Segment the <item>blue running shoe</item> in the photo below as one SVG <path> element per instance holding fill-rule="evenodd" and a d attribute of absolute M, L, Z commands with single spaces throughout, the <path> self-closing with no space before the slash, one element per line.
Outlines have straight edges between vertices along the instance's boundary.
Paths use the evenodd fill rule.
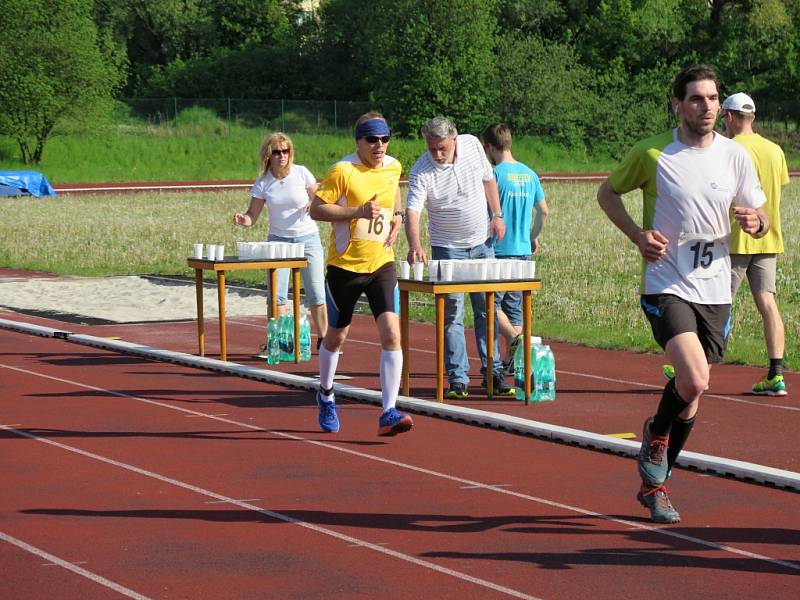
<path fill-rule="evenodd" d="M 399 411 L 394 408 L 390 408 L 381 415 L 379 419 L 378 436 L 392 436 L 409 431 L 413 427 L 413 422 L 410 416 Z"/>
<path fill-rule="evenodd" d="M 340 423 L 337 416 L 335 400 L 327 401 L 322 400 L 321 392 L 317 390 L 316 399 L 319 409 L 318 423 L 322 431 L 328 433 L 335 433 L 339 431 L 340 427 Z"/>

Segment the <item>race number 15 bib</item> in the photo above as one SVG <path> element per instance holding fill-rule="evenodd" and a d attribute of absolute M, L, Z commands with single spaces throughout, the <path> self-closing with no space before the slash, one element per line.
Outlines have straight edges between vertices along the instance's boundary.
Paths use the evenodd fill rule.
<path fill-rule="evenodd" d="M 682 233 L 679 238 L 678 253 L 678 265 L 682 275 L 689 278 L 702 279 L 714 278 L 723 268 L 726 249 L 725 239 L 709 235 L 699 234 Z"/>
<path fill-rule="evenodd" d="M 381 208 L 380 214 L 374 218 L 370 219 L 361 218 L 356 221 L 353 233 L 352 238 L 356 240 L 364 240 L 369 241 L 384 242 L 387 238 L 389 234 L 393 212 L 392 208 Z"/>

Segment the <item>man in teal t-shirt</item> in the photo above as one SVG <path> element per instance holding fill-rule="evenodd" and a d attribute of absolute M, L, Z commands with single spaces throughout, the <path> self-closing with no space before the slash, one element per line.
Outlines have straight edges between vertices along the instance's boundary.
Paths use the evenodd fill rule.
<path fill-rule="evenodd" d="M 486 127 L 481 135 L 485 150 L 494 166 L 493 170 L 499 190 L 500 206 L 506 225 L 506 233 L 501 241 L 494 241 L 495 257 L 503 259 L 529 260 L 538 250 L 543 227 L 549 213 L 544 193 L 538 175 L 526 165 L 515 160 L 511 152 L 512 136 L 509 127 L 502 123 L 495 123 Z M 513 355 L 521 339 L 522 323 L 521 292 L 502 292 L 497 294 L 498 310 L 497 317 L 499 330 L 506 343 L 505 374 L 509 374 L 513 368 Z"/>

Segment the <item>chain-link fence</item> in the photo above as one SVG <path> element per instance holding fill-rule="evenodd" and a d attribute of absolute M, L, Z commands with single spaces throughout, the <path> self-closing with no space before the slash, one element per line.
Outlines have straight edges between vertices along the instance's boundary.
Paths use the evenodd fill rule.
<path fill-rule="evenodd" d="M 159 125 L 170 124 L 180 126 L 182 119 L 189 122 L 196 117 L 196 108 L 213 112 L 216 117 L 229 123 L 299 133 L 316 133 L 349 131 L 358 117 L 374 107 L 368 102 L 334 100 L 330 101 L 271 99 L 203 98 L 121 98 L 117 99 L 114 116 L 115 121 L 123 121 L 127 118 L 133 118 Z"/>

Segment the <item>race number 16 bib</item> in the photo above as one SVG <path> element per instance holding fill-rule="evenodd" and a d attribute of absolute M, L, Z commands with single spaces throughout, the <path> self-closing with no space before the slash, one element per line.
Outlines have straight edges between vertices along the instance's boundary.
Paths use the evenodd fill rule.
<path fill-rule="evenodd" d="M 353 233 L 352 238 L 356 240 L 364 240 L 369 241 L 384 242 L 387 238 L 389 234 L 393 212 L 392 208 L 381 208 L 381 212 L 377 217 L 370 219 L 361 218 L 356 221 Z"/>
<path fill-rule="evenodd" d="M 715 277 L 723 267 L 725 251 L 725 239 L 709 235 L 699 234 L 682 233 L 679 238 L 678 253 L 678 265 L 682 275 L 689 278 L 702 279 L 707 279 Z"/>

